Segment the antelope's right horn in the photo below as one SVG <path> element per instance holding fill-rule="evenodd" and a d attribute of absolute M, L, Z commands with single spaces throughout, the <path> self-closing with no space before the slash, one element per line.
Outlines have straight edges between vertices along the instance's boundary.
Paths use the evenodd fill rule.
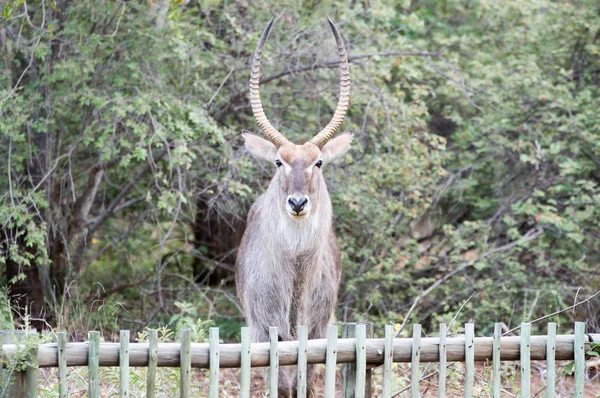
<path fill-rule="evenodd" d="M 252 111 L 256 121 L 264 135 L 269 140 L 278 148 L 281 146 L 290 142 L 285 136 L 274 127 L 267 118 L 264 112 L 260 97 L 259 83 L 260 77 L 260 67 L 261 57 L 265 43 L 275 19 L 275 17 L 273 17 L 264 30 L 262 34 L 252 59 L 251 74 L 249 85 L 250 95 L 250 100 Z"/>

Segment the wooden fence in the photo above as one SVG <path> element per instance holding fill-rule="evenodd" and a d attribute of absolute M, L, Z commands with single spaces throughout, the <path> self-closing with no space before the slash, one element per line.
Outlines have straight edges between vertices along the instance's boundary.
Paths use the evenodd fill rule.
<path fill-rule="evenodd" d="M 270 397 L 277 397 L 278 366 L 297 365 L 298 397 L 306 397 L 306 364 L 325 364 L 325 397 L 335 397 L 336 381 L 336 364 L 342 364 L 342 396 L 362 398 L 370 395 L 370 367 L 383 365 L 382 397 L 390 397 L 395 393 L 392 389 L 392 362 L 411 363 L 410 397 L 419 397 L 420 363 L 439 362 L 438 389 L 440 398 L 446 396 L 446 367 L 448 362 L 465 362 L 464 397 L 472 397 L 475 372 L 475 362 L 488 361 L 492 364 L 493 397 L 500 397 L 500 361 L 520 361 L 520 385 L 521 397 L 530 397 L 530 365 L 532 360 L 544 360 L 547 364 L 546 379 L 547 397 L 553 397 L 556 378 L 555 360 L 574 360 L 574 397 L 584 397 L 585 357 L 592 341 L 600 342 L 600 334 L 585 334 L 585 323 L 575 323 L 574 335 L 556 335 L 556 323 L 549 323 L 547 335 L 530 336 L 530 324 L 522 323 L 520 336 L 501 336 L 501 324 L 496 324 L 493 337 L 475 337 L 474 324 L 466 323 L 464 337 L 446 337 L 446 324 L 440 324 L 439 337 L 422 337 L 421 325 L 413 325 L 413 338 L 396 338 L 392 325 L 385 326 L 385 339 L 367 338 L 369 328 L 364 324 L 344 324 L 342 338 L 338 338 L 338 326 L 329 325 L 326 339 L 308 340 L 307 327 L 298 327 L 298 341 L 278 342 L 277 328 L 270 328 L 270 342 L 251 343 L 250 329 L 241 329 L 241 344 L 221 344 L 219 340 L 219 328 L 210 328 L 208 343 L 191 343 L 190 329 L 181 330 L 178 343 L 158 343 L 158 331 L 150 330 L 148 343 L 130 343 L 129 331 L 121 331 L 119 343 L 100 343 L 100 332 L 89 332 L 89 342 L 68 344 L 65 332 L 58 333 L 58 342 L 42 344 L 28 348 L 24 345 L 6 344 L 2 346 L 4 363 L 18 357 L 20 349 L 34 350 L 35 363 L 29 363 L 27 369 L 19 374 L 10 396 L 37 397 L 39 368 L 55 367 L 59 369 L 58 396 L 66 398 L 69 393 L 66 379 L 67 367 L 87 366 L 89 370 L 89 398 L 99 397 L 99 366 L 120 367 L 120 397 L 129 397 L 129 367 L 147 367 L 147 397 L 156 397 L 156 367 L 180 367 L 180 393 L 182 398 L 190 397 L 192 368 L 209 368 L 209 398 L 218 397 L 220 368 L 240 368 L 240 397 L 250 397 L 250 367 L 269 367 Z"/>

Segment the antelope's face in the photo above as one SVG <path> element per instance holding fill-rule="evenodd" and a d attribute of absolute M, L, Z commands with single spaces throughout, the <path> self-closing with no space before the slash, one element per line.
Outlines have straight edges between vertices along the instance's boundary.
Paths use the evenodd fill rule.
<path fill-rule="evenodd" d="M 348 150 L 352 139 L 352 133 L 344 133 L 328 142 L 321 150 L 316 144 L 309 142 L 302 145 L 296 145 L 292 143 L 285 144 L 278 148 L 270 142 L 248 132 L 244 132 L 245 146 L 254 155 L 273 163 L 276 167 L 275 180 L 282 194 L 282 205 L 293 220 L 301 220 L 309 216 L 312 207 L 318 198 L 322 169 L 334 159 Z"/>
<path fill-rule="evenodd" d="M 278 167 L 274 180 L 278 185 L 279 191 L 284 193 L 282 206 L 293 219 L 300 220 L 309 216 L 312 208 L 316 207 L 316 200 L 320 196 L 317 191 L 321 185 L 321 168 L 348 149 L 352 138 L 352 133 L 345 133 L 333 139 L 334 133 L 338 130 L 342 123 L 349 105 L 350 93 L 350 87 L 349 66 L 343 42 L 337 28 L 328 17 L 328 21 L 336 42 L 340 63 L 340 94 L 338 103 L 331 121 L 315 136 L 308 142 L 302 145 L 296 145 L 292 143 L 270 123 L 265 114 L 261 102 L 259 89 L 260 67 L 260 61 L 266 40 L 274 21 L 274 16 L 263 32 L 253 56 L 249 89 L 251 107 L 256 121 L 267 140 L 258 137 L 246 131 L 243 132 L 246 148 L 255 155 L 274 163 Z"/>

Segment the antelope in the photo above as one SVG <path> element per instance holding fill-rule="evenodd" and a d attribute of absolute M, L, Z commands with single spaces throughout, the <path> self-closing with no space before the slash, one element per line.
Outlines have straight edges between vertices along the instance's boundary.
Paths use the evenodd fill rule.
<path fill-rule="evenodd" d="M 332 224 L 332 204 L 322 172 L 326 165 L 348 150 L 352 140 L 352 132 L 346 132 L 332 139 L 342 123 L 349 105 L 350 93 L 349 66 L 343 41 L 334 23 L 328 18 L 329 25 L 336 41 L 340 64 L 340 92 L 337 107 L 330 122 L 309 141 L 301 145 L 292 143 L 270 123 L 264 112 L 259 93 L 260 62 L 265 43 L 274 21 L 273 17 L 264 30 L 252 59 L 249 98 L 254 117 L 266 140 L 246 130 L 242 132 L 248 152 L 275 165 L 276 171 L 265 193 L 258 198 L 249 211 L 246 229 L 241 241 L 236 262 L 236 289 L 255 342 L 267 342 L 269 326 L 277 326 L 280 341 L 296 340 L 298 325 L 306 325 L 311 339 L 325 337 L 327 324 L 333 320 L 341 274 L 341 262 L 340 251 Z M 295 382 L 287 372 L 280 368 L 278 392 L 279 397 L 289 397 L 296 391 Z M 309 368 L 307 374 L 309 396 L 314 395 L 313 369 Z"/>

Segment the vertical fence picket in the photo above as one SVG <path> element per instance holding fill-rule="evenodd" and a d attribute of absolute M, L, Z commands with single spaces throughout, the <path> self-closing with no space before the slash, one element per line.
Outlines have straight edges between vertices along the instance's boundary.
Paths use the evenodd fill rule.
<path fill-rule="evenodd" d="M 389 398 L 392 396 L 391 387 L 392 363 L 393 363 L 393 349 L 394 329 L 394 325 L 386 325 L 385 328 L 384 357 L 383 375 L 382 398 Z"/>
<path fill-rule="evenodd" d="M 298 348 L 297 385 L 297 398 L 306 398 L 307 392 L 307 353 L 308 331 L 308 326 L 299 326 L 297 330 L 298 337 L 299 343 Z"/>
<path fill-rule="evenodd" d="M 574 398 L 584 397 L 585 368 L 585 338 L 586 340 L 585 331 L 585 323 L 581 322 L 575 322 L 574 339 Z"/>
<path fill-rule="evenodd" d="M 8 336 L 1 331 L 0 332 L 0 363 L 2 363 L 2 366 L 0 366 L 0 388 L 4 388 L 9 383 L 8 370 L 4 368 L 3 359 L 4 347 L 3 349 L 4 344 L 8 342 Z M 0 392 L 0 397 L 2 397 L 2 392 Z"/>
<path fill-rule="evenodd" d="M 251 367 L 251 332 L 249 327 L 241 327 L 241 344 L 240 383 L 240 398 L 250 398 Z"/>
<path fill-rule="evenodd" d="M 468 398 L 472 397 L 473 392 L 474 376 L 474 354 L 475 350 L 474 343 L 474 323 L 466 323 L 465 326 L 465 376 L 464 397 Z"/>
<path fill-rule="evenodd" d="M 372 394 L 372 370 L 371 366 L 366 368 L 365 387 L 365 397 L 370 398 L 371 398 Z M 374 337 L 373 334 L 373 324 L 369 323 L 363 323 L 365 324 L 366 334 L 366 339 L 370 339 Z M 366 356 L 366 349 L 365 351 L 365 358 Z M 365 346 L 366 348 L 366 344 L 365 342 Z"/>
<path fill-rule="evenodd" d="M 37 396 L 39 374 L 38 359 L 38 345 L 37 332 L 33 331 L 27 333 L 27 341 L 30 341 L 31 346 L 30 351 L 30 360 L 27 366 L 26 371 L 26 398 L 36 398 Z"/>
<path fill-rule="evenodd" d="M 548 324 L 547 340 L 546 353 L 546 398 L 555 398 L 555 385 L 556 379 L 555 362 L 556 340 L 556 323 L 552 322 Z"/>
<path fill-rule="evenodd" d="M 191 376 L 191 334 L 190 329 L 182 329 L 180 333 L 180 398 L 190 398 Z"/>
<path fill-rule="evenodd" d="M 4 367 L 3 358 L 5 338 L 5 337 L 0 330 L 0 363 L 2 363 L 2 366 L 0 368 L 0 388 L 4 389 L 4 386 L 9 383 L 8 378 L 8 372 Z M 2 392 L 0 392 L 0 397 L 2 397 Z"/>
<path fill-rule="evenodd" d="M 155 383 L 156 376 L 158 356 L 158 330 L 154 329 L 149 329 L 149 349 L 148 358 L 147 383 L 146 390 L 147 391 L 146 398 L 154 398 L 156 395 L 156 381 Z"/>
<path fill-rule="evenodd" d="M 120 333 L 119 361 L 120 380 L 119 393 L 120 398 L 129 398 L 129 344 L 130 334 L 129 330 L 121 330 Z"/>
<path fill-rule="evenodd" d="M 349 363 L 341 365 L 342 385 L 342 398 L 354 398 L 358 387 L 356 383 L 358 379 L 356 363 Z M 373 334 L 373 328 L 371 323 L 344 323 L 342 330 L 342 338 L 357 338 L 356 331 L 359 326 L 364 327 L 365 331 L 365 338 L 372 338 Z M 365 365 L 364 388 L 364 396 L 371 397 L 371 378 L 372 374 L 371 369 L 366 369 Z M 365 362 L 366 360 L 366 350 L 365 352 Z"/>
<path fill-rule="evenodd" d="M 530 373 L 531 368 L 530 361 L 530 337 L 531 327 L 530 323 L 522 323 L 521 326 L 520 351 L 521 384 L 521 397 L 526 398 L 530 397 Z"/>
<path fill-rule="evenodd" d="M 219 336 L 219 327 L 211 327 L 209 330 L 209 343 L 210 349 L 209 370 L 210 374 L 209 381 L 209 398 L 218 398 L 219 386 L 220 367 Z"/>
<path fill-rule="evenodd" d="M 26 373 L 25 371 L 21 371 L 12 366 L 11 369 L 4 369 L 0 362 L 0 373 L 2 373 L 3 385 L 0 386 L 0 393 L 4 392 L 7 397 L 21 398 L 26 397 L 26 390 L 27 386 Z M 24 344 L 23 340 L 26 339 L 26 331 L 20 330 L 0 330 L 0 344 Z M 0 351 L 0 361 L 2 358 L 2 351 Z"/>
<path fill-rule="evenodd" d="M 269 327 L 270 353 L 270 358 L 269 381 L 270 390 L 269 393 L 271 398 L 275 398 L 278 397 L 278 373 L 279 369 L 278 346 L 278 327 Z"/>
<path fill-rule="evenodd" d="M 365 398 L 366 388 L 366 324 L 358 324 L 355 326 L 356 346 L 356 371 L 355 394 L 355 398 Z"/>
<path fill-rule="evenodd" d="M 347 363 L 341 365 L 342 387 L 342 398 L 354 398 L 356 389 L 356 363 Z M 342 326 L 342 338 L 356 338 L 355 330 L 356 332 L 356 323 L 344 323 Z"/>
<path fill-rule="evenodd" d="M 447 326 L 444 322 L 440 324 L 439 345 L 439 365 L 438 398 L 444 398 L 446 395 L 446 368 L 447 364 L 446 357 L 446 344 Z"/>
<path fill-rule="evenodd" d="M 99 351 L 100 333 L 96 331 L 90 331 L 89 334 L 89 355 L 88 364 L 89 378 L 88 382 L 89 382 L 88 394 L 89 398 L 99 398 Z"/>
<path fill-rule="evenodd" d="M 493 398 L 500 398 L 501 376 L 500 367 L 501 351 L 501 347 L 502 323 L 495 323 L 494 327 L 493 344 L 492 350 L 493 360 Z"/>
<path fill-rule="evenodd" d="M 335 397 L 336 375 L 337 346 L 338 329 L 337 325 L 328 325 L 327 332 L 327 341 L 326 362 L 325 385 L 325 397 Z"/>
<path fill-rule="evenodd" d="M 419 391 L 420 369 L 420 348 L 421 328 L 421 324 L 414 324 L 413 329 L 411 359 L 411 398 L 419 398 L 420 394 Z"/>
<path fill-rule="evenodd" d="M 58 332 L 58 361 L 59 383 L 59 398 L 67 398 L 68 391 L 67 386 L 67 375 L 66 348 L 67 336 L 66 332 Z"/>

